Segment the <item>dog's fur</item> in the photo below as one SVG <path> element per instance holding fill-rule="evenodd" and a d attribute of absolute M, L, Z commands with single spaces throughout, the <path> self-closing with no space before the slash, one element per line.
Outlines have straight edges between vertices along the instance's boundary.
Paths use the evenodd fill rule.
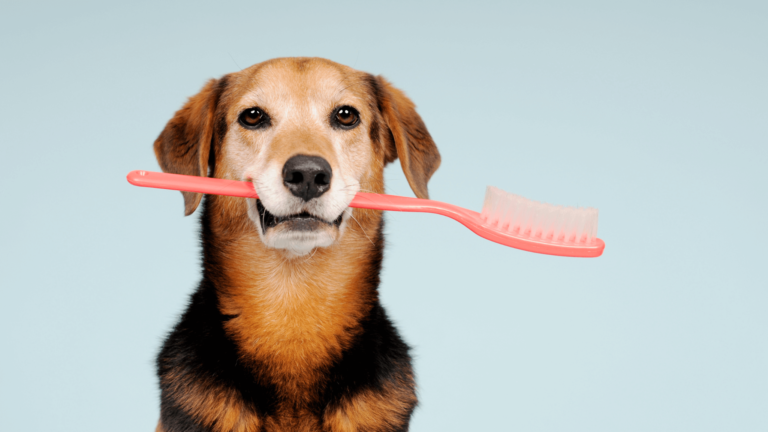
<path fill-rule="evenodd" d="M 405 431 L 416 402 L 414 379 L 407 345 L 402 341 L 379 302 L 377 290 L 383 247 L 381 211 L 348 208 L 351 198 L 359 191 L 384 193 L 383 167 L 398 158 L 416 196 L 427 198 L 427 182 L 441 162 L 438 150 L 410 99 L 384 79 L 318 58 L 287 58 L 268 61 L 209 82 L 176 113 L 155 142 L 155 153 L 164 172 L 252 181 L 261 200 L 208 195 L 202 207 L 203 278 L 185 313 L 165 342 L 157 360 L 161 391 L 161 416 L 157 431 Z M 334 170 L 328 193 L 306 202 L 292 195 L 283 183 L 281 168 L 294 155 L 322 156 Z M 285 223 L 266 228 L 259 206 L 278 217 L 306 212 L 315 217 L 310 229 Z M 237 120 L 243 111 L 256 106 L 269 115 L 270 125 L 256 130 L 247 129 Z M 333 115 L 340 106 L 354 107 L 360 114 L 357 126 L 348 130 L 334 126 Z M 202 201 L 201 194 L 184 192 L 185 212 L 191 215 Z"/>

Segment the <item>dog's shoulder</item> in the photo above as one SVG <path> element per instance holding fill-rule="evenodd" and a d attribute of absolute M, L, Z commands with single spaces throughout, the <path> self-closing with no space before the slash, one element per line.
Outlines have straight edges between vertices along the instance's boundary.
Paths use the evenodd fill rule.
<path fill-rule="evenodd" d="M 363 330 L 354 343 L 331 369 L 324 399 L 327 404 L 323 416 L 323 423 L 332 430 L 348 430 L 344 428 L 352 426 L 351 430 L 388 430 L 395 431 L 406 430 L 417 401 L 414 376 L 408 346 L 401 338 L 380 304 L 376 302 L 369 315 L 361 322 Z"/>
<path fill-rule="evenodd" d="M 230 318 L 220 313 L 215 290 L 210 281 L 204 279 L 191 298 L 187 309 L 174 329 L 167 338 L 157 358 L 157 367 L 161 390 L 161 419 L 165 432 L 193 430 L 187 428 L 193 424 L 197 427 L 218 425 L 217 430 L 228 425 L 233 426 L 239 423 L 253 423 L 275 412 L 275 389 L 254 375 L 252 368 L 246 367 L 238 356 L 236 345 L 225 334 L 223 323 Z M 238 413 L 234 418 L 232 412 Z"/>

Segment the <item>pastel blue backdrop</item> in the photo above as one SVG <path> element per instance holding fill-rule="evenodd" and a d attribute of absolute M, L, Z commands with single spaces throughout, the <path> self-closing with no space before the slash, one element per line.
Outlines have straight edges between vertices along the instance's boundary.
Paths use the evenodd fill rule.
<path fill-rule="evenodd" d="M 123 177 L 132 169 L 157 169 L 151 144 L 173 113 L 209 79 L 273 57 L 320 56 L 389 78 L 415 101 L 441 151 L 444 163 L 428 185 L 433 198 L 479 210 L 488 183 L 539 201 L 600 208 L 599 234 L 608 245 L 599 259 L 568 259 L 526 253 L 484 241 L 453 221 L 432 215 L 388 213 L 386 257 L 380 291 L 386 307 L 413 350 L 421 403 L 412 421 L 412 431 L 768 431 L 768 279 L 766 272 L 768 165 L 768 3 L 755 1 L 519 2 L 26 2 L 4 1 L 0 7 L 0 180 L 0 431 L 152 431 L 158 418 L 158 392 L 152 361 L 163 339 L 183 309 L 200 275 L 197 216 L 184 218 L 180 193 L 132 188 Z M 387 169 L 388 192 L 412 196 L 397 163 Z"/>

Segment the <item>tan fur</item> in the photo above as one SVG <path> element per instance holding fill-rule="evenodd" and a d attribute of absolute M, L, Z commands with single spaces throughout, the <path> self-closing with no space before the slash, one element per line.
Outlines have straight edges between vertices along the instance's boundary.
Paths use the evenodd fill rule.
<path fill-rule="evenodd" d="M 238 316 L 227 322 L 226 329 L 238 343 L 244 358 L 254 359 L 267 366 L 275 381 L 286 394 L 310 395 L 306 390 L 318 384 L 318 376 L 338 356 L 354 336 L 359 318 L 366 314 L 371 301 L 370 294 L 359 289 L 370 242 L 365 230 L 373 232 L 380 216 L 377 211 L 354 209 L 355 223 L 351 224 L 338 244 L 331 247 L 317 250 L 308 258 L 289 259 L 263 246 L 255 233 L 237 236 L 228 246 L 231 252 L 229 266 L 224 270 L 227 278 L 221 282 L 225 287 L 220 296 L 222 314 Z M 247 288 L 259 286 L 258 292 Z"/>
<path fill-rule="evenodd" d="M 401 166 L 412 189 L 419 198 L 429 198 L 427 183 L 429 179 L 439 167 L 441 161 L 439 153 L 435 151 L 434 144 L 420 116 L 416 114 L 415 105 L 402 91 L 392 86 L 388 81 L 379 76 L 378 82 L 382 89 L 380 109 L 385 120 L 391 131 L 396 150 L 396 154 L 400 159 Z"/>
<path fill-rule="evenodd" d="M 171 374 L 163 379 L 169 384 L 174 398 L 182 409 L 191 415 L 204 425 L 216 432 L 258 432 L 261 422 L 260 418 L 244 404 L 238 395 L 211 383 L 192 379 L 184 374 Z M 158 423 L 158 428 L 162 427 Z"/>
<path fill-rule="evenodd" d="M 158 161 L 163 171 L 189 175 L 207 176 L 208 158 L 214 125 L 216 108 L 219 103 L 220 92 L 217 86 L 217 80 L 210 80 L 198 94 L 190 98 L 183 108 L 178 111 L 155 142 L 154 149 Z M 182 192 L 185 200 L 185 216 L 193 213 L 202 199 L 202 194 L 187 192 Z"/>
<path fill-rule="evenodd" d="M 328 431 L 343 432 L 368 431 L 372 432 L 385 431 L 402 426 L 403 418 L 416 401 L 415 395 L 411 392 L 401 390 L 413 386 L 412 377 L 408 376 L 408 382 L 395 384 L 389 383 L 385 384 L 382 390 L 378 392 L 367 390 L 353 397 L 345 399 L 340 407 L 326 412 L 324 418 L 324 422 Z"/>

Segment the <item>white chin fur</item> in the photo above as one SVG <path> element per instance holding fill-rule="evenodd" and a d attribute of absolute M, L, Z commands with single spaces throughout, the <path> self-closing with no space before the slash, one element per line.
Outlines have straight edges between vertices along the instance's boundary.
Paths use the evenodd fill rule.
<path fill-rule="evenodd" d="M 327 247 L 333 244 L 335 240 L 329 233 L 323 231 L 319 232 L 285 232 L 270 234 L 267 235 L 265 240 L 268 247 L 279 249 L 283 249 L 297 256 L 303 256 L 309 253 L 319 247 Z"/>
<path fill-rule="evenodd" d="M 248 199 L 248 214 L 250 218 L 255 224 L 261 239 L 268 248 L 285 250 L 292 255 L 300 257 L 308 254 L 316 248 L 330 246 L 336 241 L 336 237 L 333 233 L 326 229 L 322 229 L 315 231 L 280 231 L 276 232 L 273 228 L 265 234 L 262 226 L 255 199 Z M 345 226 L 343 222 L 339 230 L 339 235 Z"/>

